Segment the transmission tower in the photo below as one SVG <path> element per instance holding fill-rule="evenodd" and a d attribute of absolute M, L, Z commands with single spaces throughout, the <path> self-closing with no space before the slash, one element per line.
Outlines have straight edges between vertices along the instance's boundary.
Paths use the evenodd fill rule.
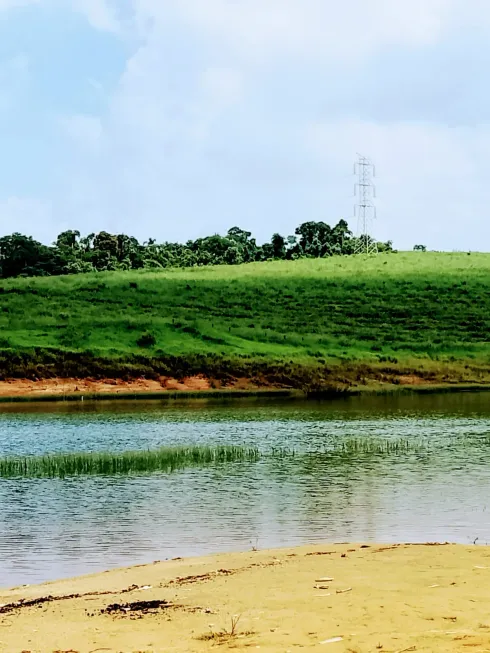
<path fill-rule="evenodd" d="M 376 190 L 373 181 L 375 174 L 375 166 L 368 158 L 358 154 L 358 159 L 354 166 L 354 174 L 357 176 L 358 180 L 355 186 L 354 194 L 358 200 L 354 210 L 354 214 L 358 221 L 357 230 L 357 240 L 355 253 L 358 254 L 376 255 L 378 252 L 377 243 L 372 234 L 373 223 L 376 218 L 376 208 L 374 202 L 376 195 Z"/>

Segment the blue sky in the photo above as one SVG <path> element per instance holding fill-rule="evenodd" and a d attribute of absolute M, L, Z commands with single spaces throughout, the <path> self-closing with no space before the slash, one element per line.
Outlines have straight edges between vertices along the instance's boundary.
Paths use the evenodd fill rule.
<path fill-rule="evenodd" d="M 378 218 L 373 231 L 380 240 L 392 239 L 401 250 L 422 242 L 433 249 L 490 250 L 490 191 L 488 157 L 490 149 L 490 100 L 486 73 L 490 62 L 490 2 L 486 0 L 342 0 L 159 0 L 0 0 L 0 233 L 21 231 L 48 243 L 63 229 L 76 228 L 85 233 L 104 229 L 131 234 L 141 239 L 185 240 L 239 226 L 253 232 L 261 242 L 276 231 L 290 235 L 298 223 L 308 220 L 353 221 L 353 163 L 359 151 L 377 163 Z"/>

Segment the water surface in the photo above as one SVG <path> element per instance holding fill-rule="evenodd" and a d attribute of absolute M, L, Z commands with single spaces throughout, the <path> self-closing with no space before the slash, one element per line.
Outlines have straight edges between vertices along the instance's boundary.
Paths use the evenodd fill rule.
<path fill-rule="evenodd" d="M 177 403 L 144 402 L 43 405 L 4 405 L 0 407 L 0 455 L 54 452 L 141 449 L 171 444 L 238 444 L 256 446 L 266 453 L 273 447 L 291 447 L 298 453 L 294 458 L 278 459 L 265 456 L 260 462 L 235 464 L 134 477 L 0 480 L 0 586 L 30 583 L 178 556 L 329 541 L 421 541 L 490 542 L 490 521 L 487 509 L 490 485 L 490 393 L 454 395 L 368 397 L 328 402 L 269 401 L 261 399 L 217 402 L 202 400 Z M 320 453 L 329 444 L 351 437 L 412 438 L 430 443 L 429 453 L 370 456 L 360 455 L 333 463 L 331 458 Z"/>

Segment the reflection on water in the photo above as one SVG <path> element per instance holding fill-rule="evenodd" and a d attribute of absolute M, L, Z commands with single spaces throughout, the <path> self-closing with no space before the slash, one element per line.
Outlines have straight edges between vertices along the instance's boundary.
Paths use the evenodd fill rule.
<path fill-rule="evenodd" d="M 294 448 L 300 455 L 286 459 L 266 458 L 257 463 L 243 463 L 140 477 L 0 480 L 0 586 L 35 582 L 99 570 L 110 567 L 218 551 L 270 547 L 322 541 L 428 541 L 490 542 L 490 524 L 487 502 L 489 495 L 490 446 L 484 436 L 490 436 L 490 393 L 475 394 L 361 398 L 324 403 L 244 401 L 213 403 L 204 401 L 169 404 L 152 403 L 39 406 L 0 408 L 0 454 L 29 454 L 59 451 L 138 449 L 176 443 L 219 443 L 255 445 L 265 451 L 275 446 Z M 431 441 L 431 453 L 383 456 L 363 455 L 336 460 L 316 453 L 327 444 L 349 437 L 411 437 Z"/>

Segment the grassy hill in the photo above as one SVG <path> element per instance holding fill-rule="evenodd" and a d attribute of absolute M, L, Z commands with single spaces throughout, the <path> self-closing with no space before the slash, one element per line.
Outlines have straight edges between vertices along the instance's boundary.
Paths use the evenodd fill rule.
<path fill-rule="evenodd" d="M 490 254 L 400 253 L 381 255 L 376 258 L 342 257 L 162 271 L 136 271 L 0 281 L 0 374 L 7 376 L 92 375 L 183 374 L 201 372 L 219 378 L 234 375 L 262 376 L 270 381 L 298 385 L 325 381 L 356 382 L 372 379 L 397 381 L 399 376 L 414 375 L 435 380 L 482 380 L 490 378 Z"/>

